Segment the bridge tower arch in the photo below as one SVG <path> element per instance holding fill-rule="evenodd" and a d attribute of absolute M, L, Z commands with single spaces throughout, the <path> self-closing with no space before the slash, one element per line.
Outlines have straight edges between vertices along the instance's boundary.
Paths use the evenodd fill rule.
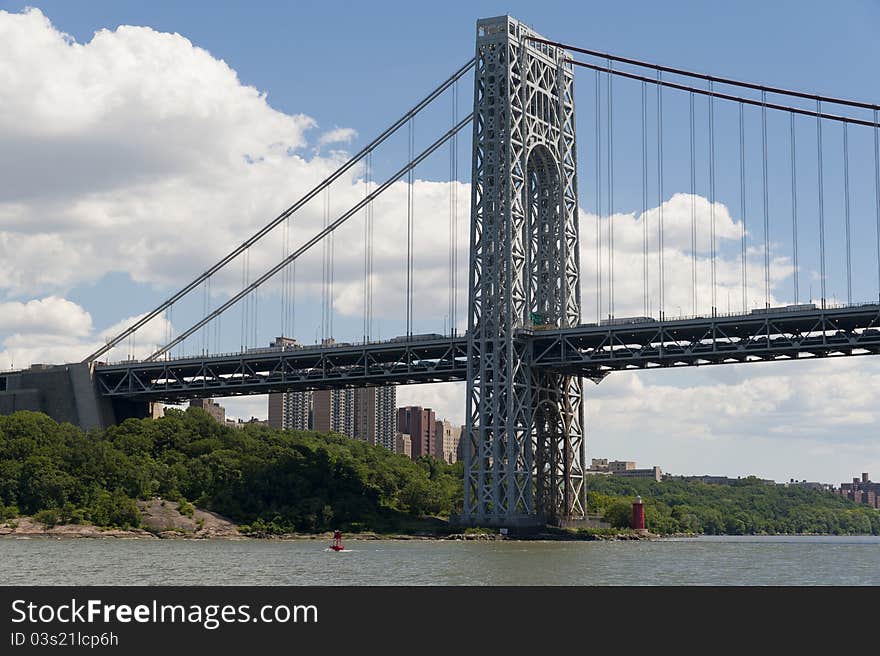
<path fill-rule="evenodd" d="M 580 299 L 573 74 L 562 49 L 529 40 L 540 35 L 507 15 L 477 21 L 472 178 L 472 202 L 470 256 L 467 409 L 463 522 L 473 524 L 507 526 L 543 525 L 585 516 L 583 392 L 581 378 L 532 369 L 529 332 L 579 325 Z"/>

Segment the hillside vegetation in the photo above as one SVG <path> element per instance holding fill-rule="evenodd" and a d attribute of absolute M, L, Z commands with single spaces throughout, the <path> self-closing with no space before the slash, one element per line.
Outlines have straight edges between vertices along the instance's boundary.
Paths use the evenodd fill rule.
<path fill-rule="evenodd" d="M 41 413 L 22 412 L 0 417 L 0 522 L 26 514 L 49 526 L 58 523 L 88 523 L 111 527 L 138 527 L 142 517 L 136 501 L 158 497 L 180 503 L 181 512 L 191 512 L 191 504 L 227 517 L 252 533 L 319 532 L 329 530 L 395 532 L 449 531 L 441 519 L 461 510 L 463 465 L 449 465 L 428 457 L 416 462 L 378 447 L 337 435 L 275 430 L 254 424 L 240 429 L 221 426 L 199 408 L 184 411 L 169 409 L 162 419 L 131 419 L 105 431 L 83 431 L 69 424 L 59 424 Z M 743 479 L 731 485 L 591 476 L 587 478 L 589 511 L 601 513 L 615 527 L 629 527 L 632 498 L 639 493 L 645 501 L 648 528 L 655 533 L 761 534 L 766 533 L 880 534 L 880 513 L 830 493 L 762 484 L 758 479 Z"/>
<path fill-rule="evenodd" d="M 653 532 L 666 534 L 684 532 L 739 535 L 780 533 L 785 534 L 811 533 L 822 534 L 880 534 L 880 512 L 831 493 L 802 488 L 766 484 L 753 477 L 738 480 L 730 485 L 715 485 L 692 481 L 667 480 L 659 483 L 650 479 L 638 479 L 609 476 L 591 476 L 587 478 L 589 506 L 593 512 L 601 512 L 614 527 L 630 526 L 632 500 L 638 493 L 644 501 L 647 528 Z"/>
<path fill-rule="evenodd" d="M 413 520 L 449 515 L 460 503 L 462 470 L 428 457 L 416 462 L 377 447 L 341 436 L 275 430 L 255 424 L 239 429 L 221 426 L 199 408 L 182 411 L 170 409 L 162 419 L 130 419 L 108 430 L 84 432 L 69 424 L 59 424 L 41 413 L 22 412 L 0 417 L 0 520 L 29 514 L 46 523 L 90 522 L 102 526 L 138 526 L 140 517 L 135 501 L 156 496 L 175 501 L 183 499 L 215 512 L 260 533 L 313 532 L 340 528 L 344 530 L 403 530 L 414 525 Z"/>

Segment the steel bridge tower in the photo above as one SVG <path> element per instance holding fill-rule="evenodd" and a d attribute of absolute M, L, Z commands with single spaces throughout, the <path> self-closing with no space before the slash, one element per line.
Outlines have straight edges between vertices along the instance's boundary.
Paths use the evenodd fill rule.
<path fill-rule="evenodd" d="M 503 526 L 531 526 L 582 518 L 585 511 L 584 468 L 585 454 L 582 379 L 531 368 L 530 332 L 579 325 L 580 300 L 573 75 L 563 50 L 528 39 L 537 33 L 508 16 L 478 20 L 475 69 L 469 307 L 467 410 L 463 523 Z"/>

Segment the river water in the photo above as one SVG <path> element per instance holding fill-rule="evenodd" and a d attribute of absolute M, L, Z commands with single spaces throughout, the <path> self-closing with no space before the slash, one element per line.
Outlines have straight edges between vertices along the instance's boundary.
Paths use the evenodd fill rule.
<path fill-rule="evenodd" d="M 14 538 L 0 539 L 0 584 L 7 585 L 763 585 L 880 585 L 880 537 L 805 536 L 789 537 L 707 537 L 645 541 L 597 542 L 561 542 L 347 541 L 345 553 L 326 552 L 324 542 L 316 540 L 274 541 L 257 540 L 223 541 Z"/>

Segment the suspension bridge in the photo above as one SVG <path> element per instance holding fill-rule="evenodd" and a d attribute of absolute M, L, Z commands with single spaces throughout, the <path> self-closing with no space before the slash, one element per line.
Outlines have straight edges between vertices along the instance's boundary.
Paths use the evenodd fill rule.
<path fill-rule="evenodd" d="M 516 527 L 574 521 L 586 515 L 584 378 L 597 382 L 616 371 L 862 355 L 880 353 L 880 106 L 720 77 L 618 56 L 548 39 L 508 15 L 477 21 L 476 55 L 311 190 L 189 283 L 78 363 L 0 374 L 0 411 L 29 407 L 90 428 L 146 414 L 152 402 L 300 390 L 466 381 L 465 481 L 462 523 Z M 377 297 L 386 294 L 387 273 L 376 270 L 376 207 L 391 189 L 401 210 L 399 233 L 407 254 L 401 272 L 400 336 L 377 339 Z M 415 332 L 423 296 L 436 301 L 438 281 L 420 283 L 416 234 L 448 218 L 448 257 L 442 333 Z M 334 236 L 355 223 L 362 245 L 362 323 L 334 328 L 339 294 Z M 420 215 L 415 170 L 435 161 L 448 151 L 448 217 Z M 587 117 L 580 120 L 587 184 L 578 190 L 575 72 L 586 75 Z M 314 346 L 295 340 L 298 315 L 320 299 L 320 321 Z M 416 148 L 415 119 L 432 111 L 445 113 L 449 125 Z M 470 184 L 468 260 L 460 262 L 459 182 Z M 320 250 L 321 278 L 316 295 L 303 294 L 303 261 Z M 406 161 L 380 176 L 380 153 L 396 136 Z M 471 135 L 470 179 L 459 174 L 458 148 Z M 473 83 L 472 112 L 459 111 L 460 86 Z M 306 235 L 297 220 L 311 211 L 322 225 Z M 260 323 L 282 336 L 267 347 L 260 343 Z M 363 195 L 340 211 L 335 197 L 349 198 L 355 185 Z M 270 253 L 275 264 L 253 271 Z M 155 327 L 164 329 L 163 343 L 155 343 Z"/>

